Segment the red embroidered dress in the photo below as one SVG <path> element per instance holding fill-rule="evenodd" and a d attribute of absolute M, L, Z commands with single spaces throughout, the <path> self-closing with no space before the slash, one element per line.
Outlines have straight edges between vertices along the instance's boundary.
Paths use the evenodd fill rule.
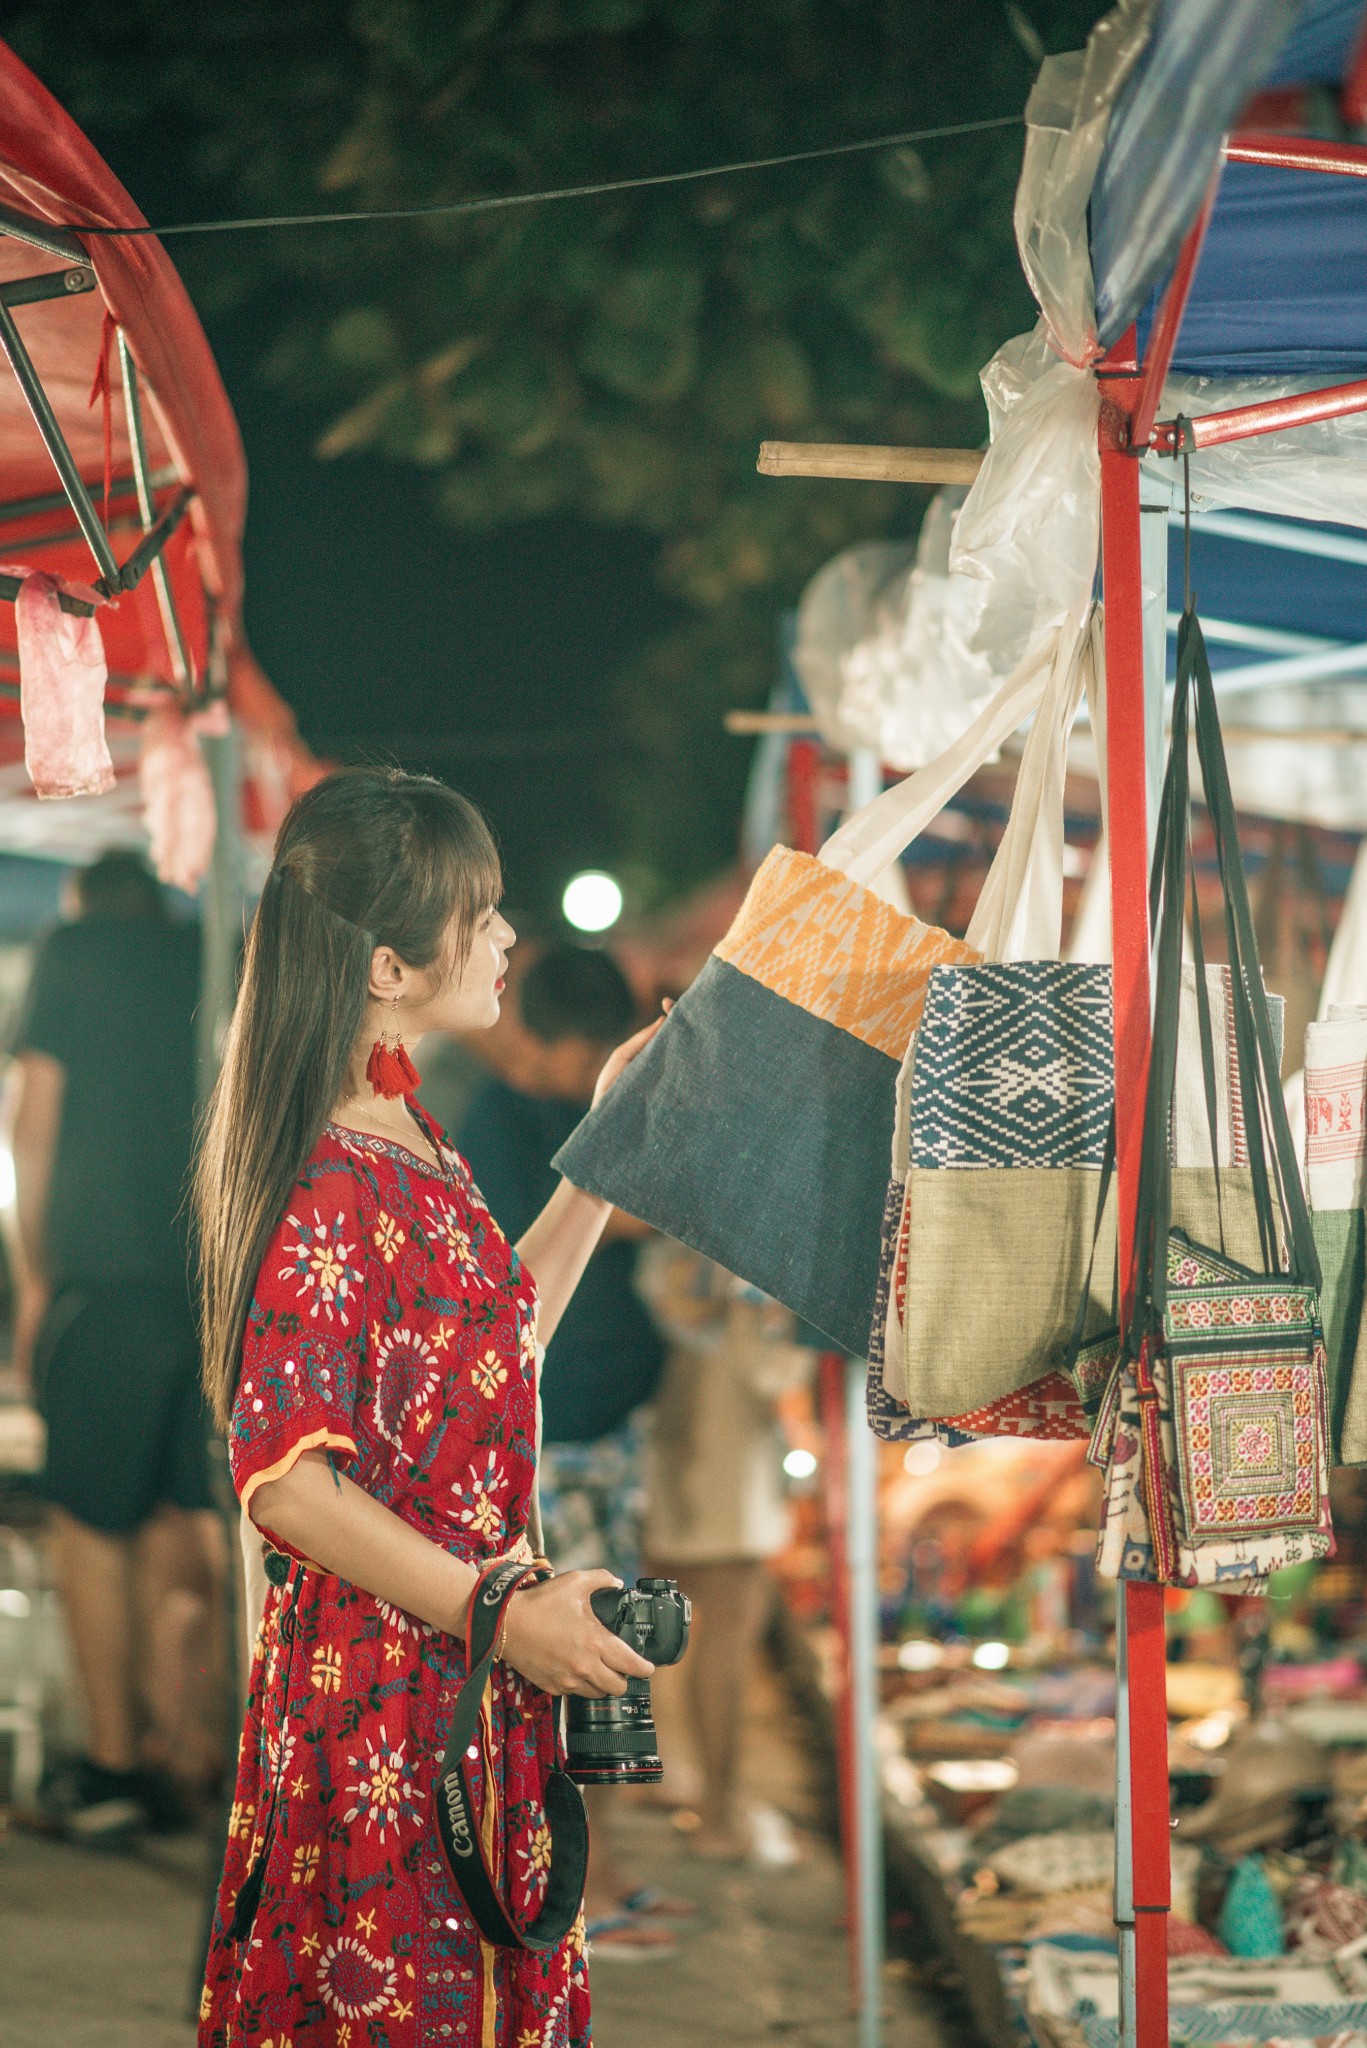
<path fill-rule="evenodd" d="M 464 1666 L 463 1644 L 328 1573 L 296 1563 L 284 1588 L 271 1587 L 253 1664 L 228 1847 L 201 2008 L 200 2048 L 579 2048 L 589 2040 L 589 1995 L 581 1932 L 545 1957 L 483 1945 L 448 1875 L 431 1815 L 431 1789 Z M 489 1214 L 460 1157 L 443 1144 L 444 1175 L 400 1146 L 329 1126 L 300 1177 L 263 1261 L 247 1327 L 229 1451 L 242 1501 L 310 1448 L 325 1448 L 353 1480 L 449 1552 L 478 1565 L 508 1553 L 525 1533 L 535 1457 L 535 1286 Z M 500 1876 L 524 1925 L 539 1910 L 550 1843 L 540 1800 L 557 1745 L 551 1700 L 499 1662 L 491 1690 L 489 1752 L 500 1795 Z M 265 1842 L 265 1883 L 250 1935 L 236 1943 L 229 1932 L 236 1895 Z M 485 1765 L 469 1766 L 482 1811 Z"/>

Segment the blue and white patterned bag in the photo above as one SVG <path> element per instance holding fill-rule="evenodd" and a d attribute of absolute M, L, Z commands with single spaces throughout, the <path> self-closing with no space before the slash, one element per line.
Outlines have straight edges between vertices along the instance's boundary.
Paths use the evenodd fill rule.
<path fill-rule="evenodd" d="M 1069 733 L 1084 689 L 1094 696 L 1102 668 L 1100 616 L 1096 608 L 1061 632 L 1050 684 L 1022 754 L 1010 819 L 966 937 L 986 961 L 948 979 L 933 969 L 922 1019 L 899 1076 L 890 1193 L 884 1222 L 882 1271 L 870 1348 L 869 1420 L 881 1436 L 995 1434 L 1086 1437 L 1089 1429 L 1070 1383 L 1059 1373 L 1008 1413 L 983 1411 L 1059 1367 L 1083 1281 L 1112 1096 L 1110 969 L 1058 960 L 1063 898 L 1063 797 Z M 1038 1260 L 1028 1267 L 1044 1287 L 1043 1319 L 1058 1330 L 1057 1358 L 1028 1345 L 1018 1361 L 1004 1356 L 1000 1343 L 962 1342 L 961 1315 L 1040 1324 L 1041 1304 L 985 1300 L 975 1262 L 1006 1252 L 995 1208 L 1024 1165 L 1064 1169 L 1048 1186 L 1069 1211 L 1041 1223 L 1045 1243 L 1077 1250 L 1050 1279 Z M 927 1342 L 919 1333 L 928 1234 L 940 1309 Z M 1014 1286 L 1022 1261 L 1010 1257 Z"/>

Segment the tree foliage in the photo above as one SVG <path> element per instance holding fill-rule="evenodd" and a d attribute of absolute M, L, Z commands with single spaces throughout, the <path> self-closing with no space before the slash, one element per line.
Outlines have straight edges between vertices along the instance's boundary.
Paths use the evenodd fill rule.
<path fill-rule="evenodd" d="M 635 752 L 594 772 L 613 776 L 624 847 L 663 883 L 683 881 L 727 855 L 741 751 L 721 736 L 721 710 L 760 697 L 772 667 L 776 614 L 839 547 L 913 522 L 919 494 L 882 487 L 759 479 L 754 463 L 761 438 L 964 443 L 982 435 L 976 372 L 995 347 L 1032 317 L 1009 231 L 1021 131 L 1010 129 L 881 153 L 466 218 L 433 217 L 396 226 L 224 236 L 172 246 L 201 306 L 257 323 L 261 374 L 315 415 L 322 458 L 370 448 L 419 467 L 444 514 L 467 529 L 568 515 L 649 532 L 680 622 L 615 679 L 616 722 Z M 393 207 L 691 168 L 1020 111 L 1041 49 L 1079 44 L 1099 9 L 1093 0 L 910 0 L 360 0 L 224 0 L 217 6 L 29 2 L 9 10 L 5 34 L 94 135 L 161 122 L 188 147 L 203 187 L 245 213 Z"/>

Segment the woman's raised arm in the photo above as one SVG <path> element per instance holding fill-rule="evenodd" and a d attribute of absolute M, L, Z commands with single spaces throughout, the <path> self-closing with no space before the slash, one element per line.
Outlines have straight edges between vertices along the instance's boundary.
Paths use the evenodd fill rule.
<path fill-rule="evenodd" d="M 612 1204 L 563 1182 L 517 1244 L 516 1250 L 536 1280 L 539 1303 L 537 1334 L 542 1345 L 548 1345 L 613 1212 Z M 656 1035 L 666 1019 L 661 1017 L 618 1047 L 607 1060 L 594 1091 L 594 1106 Z M 673 1005 L 666 1000 L 665 1014 Z"/>

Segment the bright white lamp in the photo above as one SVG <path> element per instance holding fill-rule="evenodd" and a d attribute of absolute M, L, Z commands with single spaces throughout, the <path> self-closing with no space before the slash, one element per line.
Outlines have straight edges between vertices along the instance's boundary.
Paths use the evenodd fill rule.
<path fill-rule="evenodd" d="M 620 886 L 611 875 L 601 871 L 585 871 L 574 876 L 565 888 L 562 900 L 562 910 L 567 922 L 577 930 L 590 933 L 606 931 L 617 922 L 623 908 L 623 898 Z"/>

